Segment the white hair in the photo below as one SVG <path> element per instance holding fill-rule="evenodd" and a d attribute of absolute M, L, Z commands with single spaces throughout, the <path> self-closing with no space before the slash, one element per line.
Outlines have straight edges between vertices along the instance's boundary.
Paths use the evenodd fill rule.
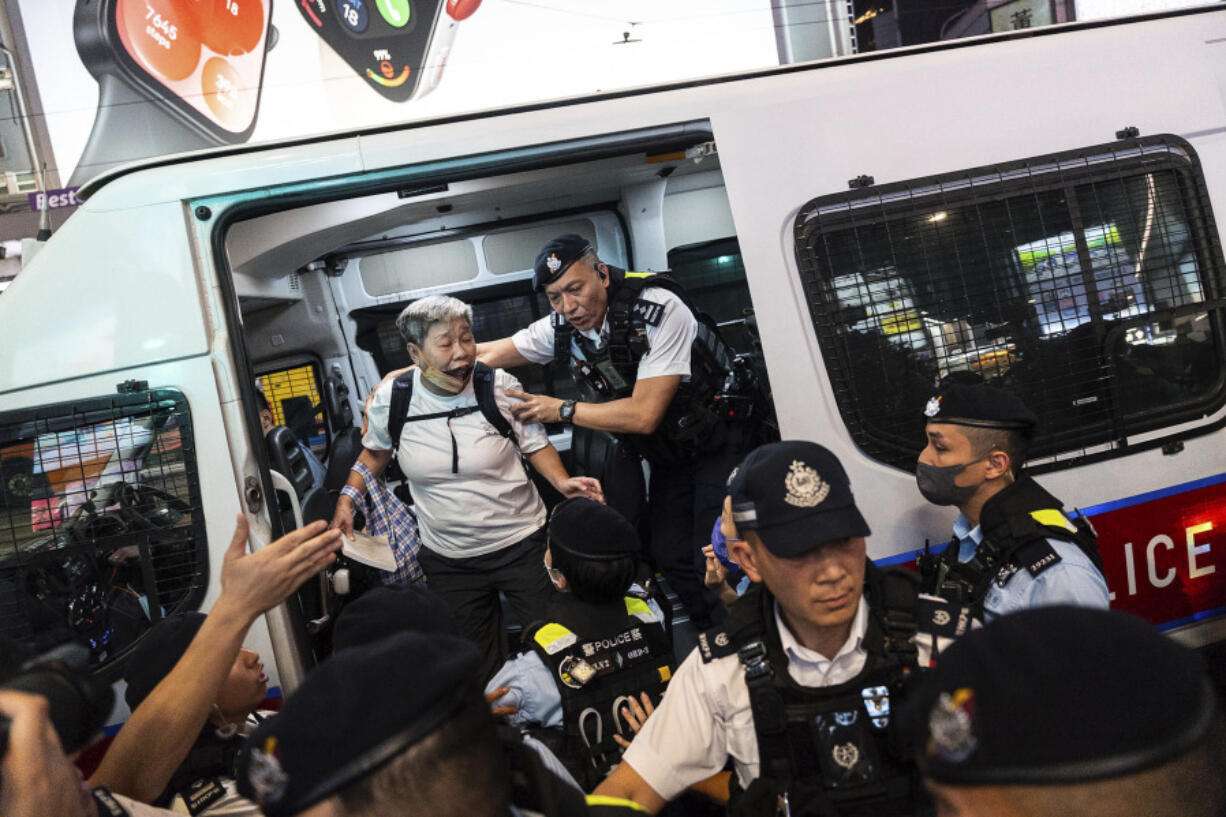
<path fill-rule="evenodd" d="M 407 343 L 413 343 L 420 347 L 432 326 L 439 323 L 449 323 L 458 318 L 463 319 L 472 327 L 472 306 L 453 297 L 444 295 L 430 295 L 414 301 L 401 312 L 396 321 L 396 326 L 403 340 Z"/>

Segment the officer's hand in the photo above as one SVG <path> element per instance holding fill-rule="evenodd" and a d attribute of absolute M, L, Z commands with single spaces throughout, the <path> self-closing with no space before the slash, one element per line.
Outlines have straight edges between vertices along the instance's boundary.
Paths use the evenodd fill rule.
<path fill-rule="evenodd" d="M 601 484 L 597 479 L 589 477 L 570 477 L 560 482 L 555 488 L 566 498 L 579 497 L 585 497 L 594 501 L 604 504 L 605 500 Z"/>
<path fill-rule="evenodd" d="M 654 708 L 649 695 L 645 692 L 641 692 L 640 696 L 641 704 L 631 696 L 631 707 L 623 706 L 621 713 L 624 720 L 632 729 L 636 735 L 640 732 L 647 719 L 653 714 Z M 629 747 L 630 741 L 615 733 L 613 738 L 623 750 Z"/>
<path fill-rule="evenodd" d="M 354 504 L 350 498 L 342 493 L 337 501 L 333 517 L 328 527 L 340 531 L 344 537 L 351 541 L 354 541 L 354 527 L 353 523 L 354 511 Z"/>
<path fill-rule="evenodd" d="M 335 560 L 335 554 L 342 546 L 340 530 L 327 530 L 323 520 L 314 522 L 284 536 L 253 553 L 247 555 L 248 523 L 240 513 L 232 540 L 224 556 L 221 574 L 222 592 L 217 604 L 227 601 L 252 618 L 280 603 L 306 581 Z"/>
<path fill-rule="evenodd" d="M 719 560 L 715 554 L 713 545 L 708 544 L 701 549 L 705 559 L 705 568 L 704 583 L 708 588 L 716 591 L 725 584 L 728 571 Z"/>
<path fill-rule="evenodd" d="M 514 417 L 521 422 L 555 423 L 560 421 L 560 411 L 563 400 L 544 395 L 536 395 L 512 389 L 507 389 L 506 394 L 521 400 L 522 402 L 511 406 L 511 411 Z"/>
<path fill-rule="evenodd" d="M 49 719 L 47 701 L 43 696 L 0 690 L 0 713 L 9 719 L 8 746 L 0 768 L 0 813 L 7 817 L 83 817 L 94 812 L 88 790 L 80 773 L 63 752 L 59 740 Z"/>
<path fill-rule="evenodd" d="M 510 692 L 509 687 L 503 686 L 490 691 L 485 694 L 485 699 L 487 703 L 491 704 L 491 712 L 495 717 L 499 717 L 513 715 L 519 711 L 518 707 L 513 705 L 499 706 L 492 705 L 500 698 Z"/>

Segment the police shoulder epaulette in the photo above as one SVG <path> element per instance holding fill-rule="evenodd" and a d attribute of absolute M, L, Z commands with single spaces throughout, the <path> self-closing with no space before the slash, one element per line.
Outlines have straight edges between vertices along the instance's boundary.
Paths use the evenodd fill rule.
<path fill-rule="evenodd" d="M 1014 552 L 1012 559 L 1019 567 L 1025 567 L 1033 577 L 1037 577 L 1051 567 L 1060 562 L 1061 558 L 1052 545 L 1047 539 L 1036 537 L 1017 548 Z"/>
<path fill-rule="evenodd" d="M 720 625 L 698 634 L 698 646 L 701 657 L 704 663 L 708 663 L 716 659 L 734 655 L 738 652 L 731 636 L 725 631 L 724 626 Z"/>
<path fill-rule="evenodd" d="M 106 788 L 101 787 L 93 789 L 92 794 L 98 813 L 102 817 L 129 817 L 130 812 L 115 799 Z"/>
<path fill-rule="evenodd" d="M 917 609 L 918 629 L 922 632 L 945 638 L 957 638 L 969 630 L 973 619 L 971 609 L 965 606 L 961 606 L 938 596 L 926 594 L 920 594 L 917 599 Z"/>
<path fill-rule="evenodd" d="M 663 318 L 664 304 L 641 297 L 636 300 L 632 306 L 632 313 L 635 318 L 650 326 L 659 326 Z"/>

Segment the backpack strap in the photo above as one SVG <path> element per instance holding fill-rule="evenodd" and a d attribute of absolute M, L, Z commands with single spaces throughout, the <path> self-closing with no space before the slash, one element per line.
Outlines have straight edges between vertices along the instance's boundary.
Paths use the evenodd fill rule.
<path fill-rule="evenodd" d="M 407 417 L 414 387 L 414 367 L 399 376 L 393 381 L 389 412 L 389 433 L 391 437 L 393 454 L 398 450 L 400 437 Z"/>
<path fill-rule="evenodd" d="M 516 434 L 511 424 L 499 409 L 496 403 L 494 385 L 495 371 L 485 363 L 479 361 L 474 364 L 473 378 L 478 407 L 485 418 L 498 432 L 502 437 L 507 438 L 518 448 L 519 442 Z"/>

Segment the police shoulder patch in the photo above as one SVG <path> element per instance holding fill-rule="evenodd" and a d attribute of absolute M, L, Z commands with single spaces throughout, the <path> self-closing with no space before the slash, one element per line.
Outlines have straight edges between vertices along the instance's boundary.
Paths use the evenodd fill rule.
<path fill-rule="evenodd" d="M 206 778 L 195 782 L 181 793 L 190 815 L 194 817 L 200 815 L 220 800 L 225 797 L 226 791 L 220 780 L 216 778 Z"/>
<path fill-rule="evenodd" d="M 708 663 L 716 659 L 736 654 L 737 650 L 730 635 L 720 627 L 716 627 L 698 634 L 698 643 L 700 654 L 704 663 Z"/>
<path fill-rule="evenodd" d="M 957 638 L 964 634 L 971 626 L 972 617 L 970 608 L 958 605 L 938 596 L 922 594 L 917 598 L 918 612 L 918 630 L 944 638 Z"/>
<path fill-rule="evenodd" d="M 636 318 L 651 326 L 658 326 L 662 320 L 664 309 L 664 305 L 660 303 L 642 298 L 640 298 L 634 302 L 632 309 L 632 314 Z"/>
<path fill-rule="evenodd" d="M 1061 558 L 1049 541 L 1045 539 L 1036 539 L 1023 545 L 1014 552 L 1013 560 L 1021 567 L 1025 567 L 1033 577 L 1037 577 L 1045 571 L 1061 561 Z"/>

